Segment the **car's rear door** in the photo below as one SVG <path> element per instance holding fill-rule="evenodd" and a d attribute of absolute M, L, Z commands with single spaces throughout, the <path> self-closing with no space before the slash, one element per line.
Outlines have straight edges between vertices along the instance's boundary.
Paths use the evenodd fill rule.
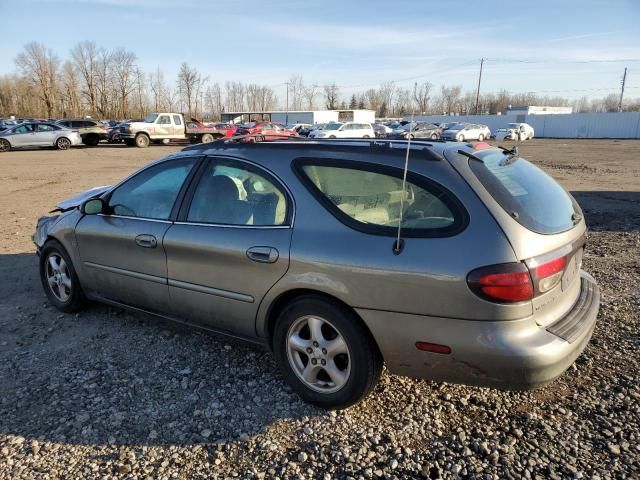
<path fill-rule="evenodd" d="M 221 157 L 207 159 L 185 198 L 177 220 L 164 235 L 163 245 L 167 255 L 167 270 L 170 304 L 173 315 L 243 336 L 255 336 L 255 320 L 258 307 L 265 294 L 287 271 L 289 264 L 289 252 L 291 235 L 292 201 L 283 184 L 270 173 L 258 166 L 246 161 Z"/>
<path fill-rule="evenodd" d="M 185 157 L 154 164 L 139 172 L 119 185 L 106 198 L 110 211 L 97 215 L 85 215 L 76 226 L 76 236 L 84 273 L 83 286 L 107 299 L 158 312 L 166 312 L 168 305 L 168 294 L 165 251 L 163 245 L 163 238 L 172 224 L 172 217 L 177 211 L 177 200 L 184 191 L 197 162 L 197 157 Z"/>
<path fill-rule="evenodd" d="M 37 124 L 36 127 L 35 140 L 37 143 L 37 145 L 44 146 L 49 146 L 53 145 L 57 135 L 57 132 L 54 127 L 48 124 Z"/>

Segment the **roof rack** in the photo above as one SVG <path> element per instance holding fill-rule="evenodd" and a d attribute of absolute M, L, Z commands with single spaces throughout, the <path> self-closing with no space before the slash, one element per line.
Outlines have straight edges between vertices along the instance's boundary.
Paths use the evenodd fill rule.
<path fill-rule="evenodd" d="M 316 146 L 331 150 L 345 150 L 345 148 L 353 149 L 357 148 L 380 152 L 388 151 L 399 152 L 405 152 L 408 144 L 406 140 L 352 138 L 338 139 L 320 139 L 316 138 L 270 135 L 271 138 L 275 136 L 279 138 L 266 140 L 264 134 L 248 134 L 219 139 L 212 142 L 193 145 L 185 147 L 182 151 L 234 148 L 241 146 L 249 148 L 256 146 L 269 146 L 292 147 L 303 144 Z M 413 139 L 410 143 L 411 150 L 423 152 L 435 160 L 442 160 L 441 155 L 432 149 L 434 143 L 444 143 L 443 140 L 422 141 Z"/>

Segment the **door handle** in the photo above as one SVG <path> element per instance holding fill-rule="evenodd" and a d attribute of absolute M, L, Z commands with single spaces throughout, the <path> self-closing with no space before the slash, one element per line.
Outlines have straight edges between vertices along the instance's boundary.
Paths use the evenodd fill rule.
<path fill-rule="evenodd" d="M 135 241 L 138 246 L 146 248 L 155 248 L 157 245 L 157 240 L 155 236 L 147 234 L 142 234 L 135 237 Z"/>
<path fill-rule="evenodd" d="M 264 246 L 256 246 L 249 248 L 246 252 L 247 257 L 251 260 L 262 263 L 273 263 L 277 261 L 279 257 L 279 253 L 277 249 L 272 247 Z"/>

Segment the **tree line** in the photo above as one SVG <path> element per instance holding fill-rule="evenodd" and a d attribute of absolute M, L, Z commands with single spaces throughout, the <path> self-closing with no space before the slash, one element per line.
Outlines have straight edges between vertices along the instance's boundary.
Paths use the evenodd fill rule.
<path fill-rule="evenodd" d="M 301 75 L 293 75 L 281 86 L 286 88 L 287 96 L 279 99 L 272 86 L 235 81 L 211 82 L 208 76 L 183 61 L 174 81 L 167 79 L 160 68 L 152 72 L 142 71 L 136 54 L 123 48 L 109 50 L 92 41 L 83 41 L 73 47 L 66 58 L 62 59 L 42 43 L 30 42 L 15 59 L 16 71 L 0 77 L 0 118 L 11 115 L 56 118 L 86 116 L 108 119 L 122 119 L 140 117 L 151 111 L 180 111 L 192 116 L 218 121 L 222 112 L 242 111 L 334 109 L 374 109 L 378 117 L 398 117 L 411 114 L 493 114 L 504 111 L 509 105 L 573 106 L 575 112 L 598 112 L 617 111 L 619 98 L 616 93 L 595 99 L 584 97 L 571 101 L 560 96 L 543 96 L 532 93 L 514 93 L 503 90 L 497 93 L 481 93 L 476 101 L 476 91 L 463 92 L 461 86 L 436 86 L 429 82 L 417 82 L 411 87 L 398 86 L 393 82 L 384 82 L 377 88 L 371 88 L 344 96 L 338 84 L 306 83 Z M 625 110 L 640 111 L 640 98 L 625 102 Z"/>

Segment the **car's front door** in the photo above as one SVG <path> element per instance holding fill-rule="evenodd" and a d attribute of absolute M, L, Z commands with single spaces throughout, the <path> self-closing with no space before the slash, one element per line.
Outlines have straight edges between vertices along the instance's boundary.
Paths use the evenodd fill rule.
<path fill-rule="evenodd" d="M 14 129 L 12 135 L 8 138 L 12 146 L 17 147 L 23 147 L 30 146 L 34 145 L 35 140 L 34 137 L 34 124 L 24 124 L 20 125 Z"/>
<path fill-rule="evenodd" d="M 245 336 L 255 336 L 255 319 L 258 307 L 265 294 L 288 270 L 291 233 L 292 201 L 281 183 L 262 168 L 241 160 L 214 157 L 208 159 L 184 200 L 178 219 L 165 234 L 163 243 L 167 256 L 167 270 L 170 303 L 174 315 L 219 329 Z"/>
<path fill-rule="evenodd" d="M 172 133 L 173 138 L 180 138 L 184 137 L 185 133 L 185 127 L 182 120 L 182 115 L 175 114 L 171 116 L 173 120 Z"/>
<path fill-rule="evenodd" d="M 197 161 L 194 156 L 165 161 L 146 168 L 116 187 L 106 198 L 108 208 L 105 213 L 97 215 L 85 215 L 76 226 L 76 236 L 84 273 L 83 284 L 86 288 L 105 298 L 138 307 L 165 313 L 168 307 L 168 294 L 165 251 L 163 247 L 163 238 L 172 223 L 171 219 L 181 191 Z"/>

